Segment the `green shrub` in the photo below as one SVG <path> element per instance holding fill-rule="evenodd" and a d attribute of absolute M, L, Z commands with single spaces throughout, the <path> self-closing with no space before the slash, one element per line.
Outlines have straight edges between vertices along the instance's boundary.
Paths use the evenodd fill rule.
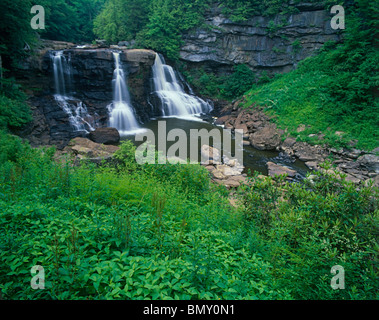
<path fill-rule="evenodd" d="M 0 129 L 17 128 L 21 127 L 25 124 L 31 121 L 31 115 L 30 110 L 27 104 L 23 101 L 11 99 L 5 96 L 0 95 Z"/>
<path fill-rule="evenodd" d="M 377 262 L 375 258 L 375 251 L 378 247 L 377 236 L 379 205 L 379 190 L 371 187 L 357 189 L 353 184 L 345 181 L 337 174 L 331 176 L 325 173 L 317 172 L 304 184 L 283 184 L 283 179 L 276 180 L 269 178 L 262 180 L 254 178 L 244 197 L 246 218 L 253 223 L 251 243 L 255 245 L 254 252 L 259 247 L 264 259 L 272 262 L 272 276 L 277 280 L 280 287 L 288 288 L 295 299 L 376 299 Z M 346 273 L 346 290 L 334 291 L 330 285 L 330 269 L 337 264 L 343 266 Z"/>

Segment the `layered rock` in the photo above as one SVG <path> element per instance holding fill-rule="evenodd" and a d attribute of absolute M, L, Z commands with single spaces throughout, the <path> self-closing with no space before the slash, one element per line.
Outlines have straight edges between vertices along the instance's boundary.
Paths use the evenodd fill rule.
<path fill-rule="evenodd" d="M 330 23 L 332 17 L 323 5 L 298 3 L 294 5 L 298 9 L 298 13 L 285 15 L 280 15 L 268 17 L 256 16 L 242 22 L 234 22 L 222 13 L 222 9 L 216 5 L 206 12 L 205 25 L 189 33 L 184 36 L 184 44 L 181 49 L 180 54 L 181 59 L 196 66 L 201 65 L 217 73 L 227 72 L 234 64 L 246 64 L 258 73 L 265 70 L 269 73 L 280 73 L 289 71 L 295 68 L 298 62 L 311 55 L 329 41 L 340 41 L 340 34 L 331 28 Z"/>

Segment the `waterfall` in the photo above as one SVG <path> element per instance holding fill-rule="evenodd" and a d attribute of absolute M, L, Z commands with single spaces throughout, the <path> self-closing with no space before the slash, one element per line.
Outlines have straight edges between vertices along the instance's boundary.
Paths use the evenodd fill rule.
<path fill-rule="evenodd" d="M 121 65 L 119 53 L 114 52 L 113 55 L 115 62 L 115 67 L 113 79 L 113 92 L 114 96 L 113 103 L 110 105 L 108 107 L 110 114 L 110 118 L 109 123 L 110 127 L 114 127 L 119 131 L 121 135 L 127 135 L 132 133 L 140 129 L 140 127 L 135 117 L 134 112 L 131 106 L 130 97 L 128 89 L 126 84 L 124 71 Z"/>
<path fill-rule="evenodd" d="M 171 116 L 186 116 L 203 114 L 211 111 L 212 107 L 206 102 L 193 94 L 192 90 L 190 88 L 190 94 L 185 93 L 181 82 L 178 80 L 175 72 L 171 66 L 165 64 L 164 58 L 157 53 L 154 66 L 153 67 L 153 80 L 155 93 L 158 97 L 161 103 L 160 111 L 164 117 Z"/>
<path fill-rule="evenodd" d="M 70 60 L 65 57 L 62 50 L 51 53 L 51 58 L 53 65 L 55 92 L 54 98 L 67 115 L 71 126 L 73 127 L 75 132 L 80 132 L 89 133 L 89 131 L 93 131 L 97 125 L 94 118 L 89 114 L 86 106 L 81 101 L 77 101 L 71 96 L 72 92 L 72 73 Z"/>

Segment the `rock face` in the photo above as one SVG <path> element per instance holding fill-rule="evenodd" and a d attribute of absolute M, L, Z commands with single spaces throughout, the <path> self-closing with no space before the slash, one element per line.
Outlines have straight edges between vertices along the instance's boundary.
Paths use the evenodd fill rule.
<path fill-rule="evenodd" d="M 94 131 L 90 132 L 89 137 L 90 140 L 96 143 L 98 143 L 108 145 L 115 145 L 119 144 L 120 140 L 121 139 L 120 134 L 117 129 L 113 128 L 99 128 Z"/>
<path fill-rule="evenodd" d="M 215 72 L 222 72 L 229 69 L 236 64 L 246 64 L 258 73 L 264 70 L 270 73 L 280 73 L 289 71 L 296 67 L 298 62 L 311 55 L 327 41 L 339 41 L 340 37 L 337 32 L 331 28 L 330 23 L 332 16 L 322 5 L 300 3 L 296 5 L 299 13 L 270 17 L 256 16 L 248 20 L 237 23 L 232 21 L 222 14 L 222 9 L 217 6 L 212 7 L 206 14 L 205 27 L 199 28 L 184 37 L 184 44 L 181 49 L 180 54 L 181 59 L 187 62 L 205 66 Z"/>
<path fill-rule="evenodd" d="M 115 66 L 112 50 L 107 48 L 76 48 L 73 44 L 61 42 L 47 42 L 46 46 L 40 49 L 37 55 L 24 62 L 16 72 L 16 78 L 27 90 L 29 101 L 35 121 L 18 134 L 29 139 L 33 145 L 47 144 L 54 145 L 61 149 L 72 139 L 81 134 L 75 133 L 69 123 L 69 117 L 56 102 L 53 97 L 55 92 L 53 66 L 51 55 L 51 50 L 63 50 L 63 54 L 67 61 L 70 61 L 71 70 L 72 94 L 76 103 L 82 102 L 86 106 L 88 113 L 94 117 L 98 127 L 107 127 L 109 115 L 107 107 L 113 100 L 112 80 Z M 148 101 L 150 90 L 151 68 L 155 61 L 156 53 L 152 51 L 135 49 L 128 50 L 119 48 L 120 56 L 128 81 L 128 85 L 133 106 L 136 111 L 138 120 L 142 123 L 150 118 L 152 111 Z"/>

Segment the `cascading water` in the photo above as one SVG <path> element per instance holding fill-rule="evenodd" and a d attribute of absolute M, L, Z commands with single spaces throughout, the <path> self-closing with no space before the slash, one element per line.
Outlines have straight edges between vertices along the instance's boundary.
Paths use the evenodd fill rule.
<path fill-rule="evenodd" d="M 163 117 L 176 116 L 183 117 L 207 113 L 211 111 L 212 107 L 206 102 L 193 94 L 191 89 L 190 94 L 186 94 L 172 67 L 165 64 L 164 58 L 157 53 L 154 66 L 153 67 L 153 80 L 155 93 L 158 97 L 161 103 L 160 110 Z"/>
<path fill-rule="evenodd" d="M 65 112 L 68 115 L 70 123 L 76 132 L 82 132 L 86 133 L 95 130 L 96 124 L 95 119 L 89 114 L 85 105 L 80 101 L 74 103 L 74 98 L 69 95 L 72 93 L 72 74 L 70 60 L 67 60 L 62 51 L 57 51 L 52 53 L 51 57 L 53 64 L 54 78 L 55 90 L 56 94 L 53 96 L 59 105 Z"/>
<path fill-rule="evenodd" d="M 125 76 L 124 71 L 121 65 L 120 58 L 120 54 L 114 51 L 113 55 L 115 62 L 115 67 L 113 79 L 113 87 L 114 99 L 112 104 L 108 106 L 110 114 L 110 118 L 109 123 L 110 127 L 114 127 L 119 131 L 121 135 L 127 135 L 132 133 L 140 129 L 140 127 L 137 121 L 133 110 L 131 106 L 130 97 L 125 80 Z"/>

